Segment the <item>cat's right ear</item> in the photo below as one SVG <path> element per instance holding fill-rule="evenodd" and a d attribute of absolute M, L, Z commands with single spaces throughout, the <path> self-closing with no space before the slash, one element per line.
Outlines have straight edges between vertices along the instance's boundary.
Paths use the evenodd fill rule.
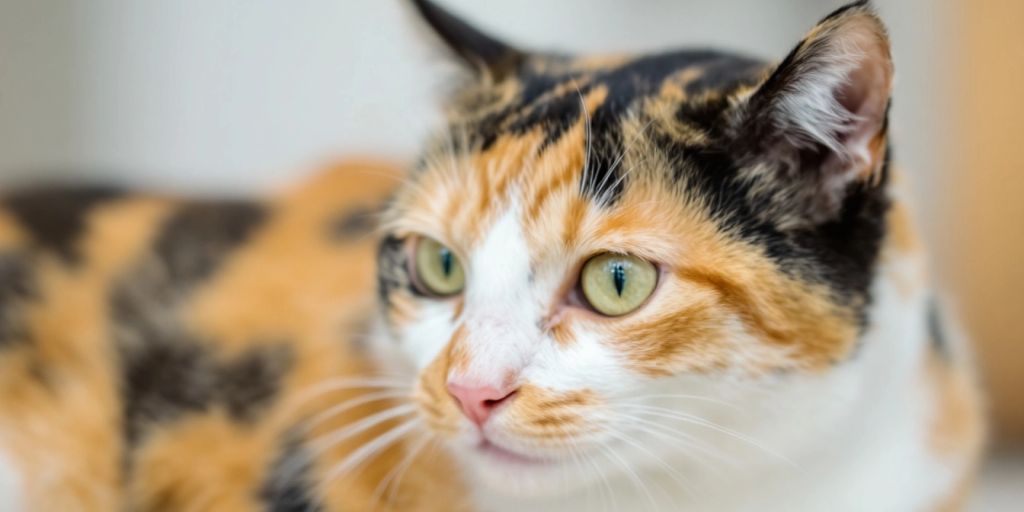
<path fill-rule="evenodd" d="M 779 189 L 779 205 L 796 212 L 795 218 L 816 223 L 837 217 L 848 193 L 855 186 L 876 186 L 883 182 L 888 148 L 887 132 L 889 103 L 893 84 L 893 65 L 886 29 L 868 0 L 859 0 L 836 11 L 821 21 L 751 95 L 740 103 L 738 139 L 751 163 Z"/>
<path fill-rule="evenodd" d="M 427 0 L 411 0 L 420 16 L 451 52 L 455 54 L 463 63 L 479 75 L 498 81 L 514 73 L 525 57 L 524 53 L 505 43 L 485 33 L 432 2 Z"/>

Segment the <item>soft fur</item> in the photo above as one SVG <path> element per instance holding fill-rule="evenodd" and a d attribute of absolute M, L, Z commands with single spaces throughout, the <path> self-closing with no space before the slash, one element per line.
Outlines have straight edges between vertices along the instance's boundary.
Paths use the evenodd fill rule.
<path fill-rule="evenodd" d="M 963 342 L 945 334 L 891 158 L 886 119 L 894 75 L 885 28 L 867 2 L 854 3 L 824 18 L 777 66 L 744 56 L 701 50 L 637 56 L 577 57 L 519 50 L 481 32 L 428 1 L 413 5 L 467 70 L 446 105 L 448 122 L 404 177 L 388 166 L 351 163 L 273 201 L 186 201 L 110 191 L 25 190 L 5 195 L 0 214 L 0 455 L 15 468 L 20 506 L 33 510 L 694 510 L 954 510 L 966 495 L 981 443 L 978 403 Z M 630 254 L 656 264 L 660 276 L 655 292 L 639 309 L 620 317 L 601 316 L 579 299 L 579 271 L 590 256 L 607 252 Z M 466 270 L 465 290 L 447 298 L 424 293 L 411 260 L 416 243 L 427 236 L 452 249 Z M 451 386 L 513 391 L 479 427 L 462 412 Z"/>

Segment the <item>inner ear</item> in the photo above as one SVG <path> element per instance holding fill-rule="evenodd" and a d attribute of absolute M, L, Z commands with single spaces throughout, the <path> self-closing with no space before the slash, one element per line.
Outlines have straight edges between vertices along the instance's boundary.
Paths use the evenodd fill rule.
<path fill-rule="evenodd" d="M 869 27 L 859 29 L 850 26 L 851 33 L 847 42 L 850 46 L 852 66 L 846 74 L 846 78 L 835 93 L 835 100 L 844 113 L 845 123 L 835 136 L 838 152 L 830 162 L 833 166 L 850 165 L 848 171 L 853 177 L 867 178 L 875 173 L 881 157 L 878 153 L 887 127 L 886 122 L 892 85 L 892 73 L 888 47 L 884 40 L 872 35 L 877 33 Z M 843 168 L 825 169 L 826 172 L 844 172 Z"/>
<path fill-rule="evenodd" d="M 851 183 L 879 183 L 885 161 L 887 116 L 892 83 L 892 65 L 888 40 L 883 26 L 867 2 L 857 2 L 827 17 L 810 33 L 747 99 L 740 102 L 735 143 L 744 166 L 757 169 L 762 191 L 770 191 L 778 197 L 779 206 L 812 223 L 836 216 Z"/>

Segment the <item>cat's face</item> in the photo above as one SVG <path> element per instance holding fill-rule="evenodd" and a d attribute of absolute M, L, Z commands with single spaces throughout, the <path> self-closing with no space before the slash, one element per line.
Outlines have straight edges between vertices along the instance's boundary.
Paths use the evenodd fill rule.
<path fill-rule="evenodd" d="M 459 55 L 485 69 L 453 99 L 448 128 L 427 150 L 389 210 L 380 260 L 381 297 L 393 348 L 415 368 L 414 401 L 426 430 L 445 439 L 470 472 L 494 488 L 515 493 L 541 493 L 662 464 L 665 457 L 689 456 L 698 464 L 722 450 L 759 452 L 752 434 L 780 426 L 787 418 L 750 408 L 775 382 L 828 372 L 852 354 L 865 317 L 885 209 L 885 116 L 892 73 L 884 31 L 870 10 L 858 5 L 829 17 L 778 67 L 717 52 L 683 52 L 635 58 L 581 59 L 523 54 L 488 38 L 425 2 L 422 12 Z M 769 402 L 785 402 L 784 383 Z"/>

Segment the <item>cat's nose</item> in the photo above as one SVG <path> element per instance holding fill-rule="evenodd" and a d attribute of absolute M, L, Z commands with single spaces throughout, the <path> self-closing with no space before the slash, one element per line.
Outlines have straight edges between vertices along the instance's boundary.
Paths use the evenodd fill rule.
<path fill-rule="evenodd" d="M 447 386 L 449 392 L 457 401 L 466 417 L 479 426 L 483 425 L 497 407 L 511 399 L 517 392 L 516 387 L 498 388 L 487 386 L 479 386 L 465 385 L 449 382 Z"/>

